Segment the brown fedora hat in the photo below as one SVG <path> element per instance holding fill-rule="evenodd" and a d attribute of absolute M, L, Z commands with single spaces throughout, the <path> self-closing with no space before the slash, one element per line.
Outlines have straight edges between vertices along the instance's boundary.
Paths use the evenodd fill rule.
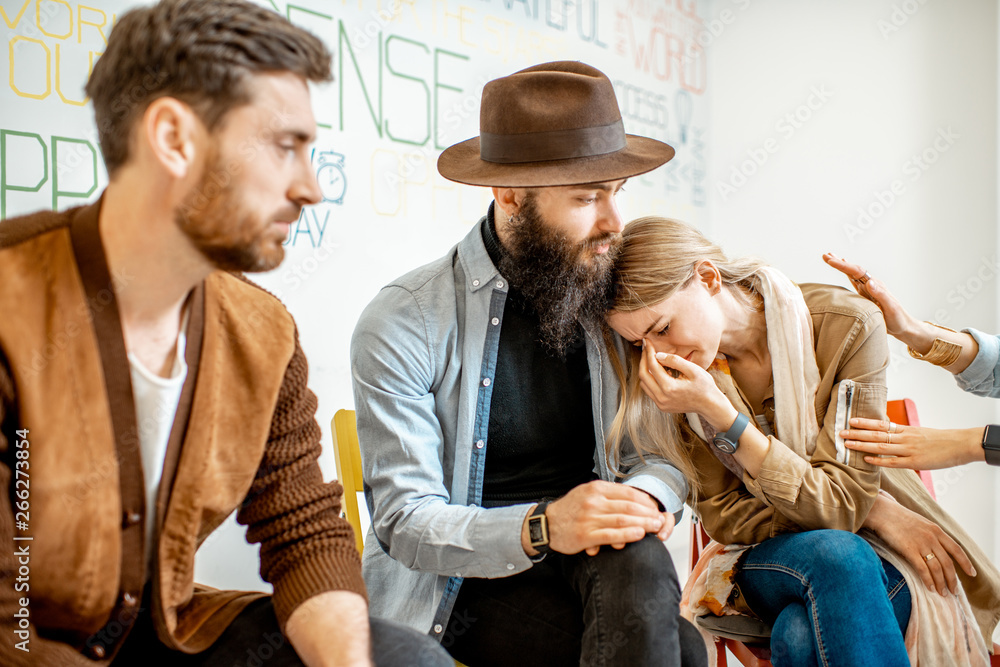
<path fill-rule="evenodd" d="M 537 187 L 613 181 L 645 173 L 669 161 L 676 153 L 671 146 L 654 139 L 626 134 L 612 83 L 602 72 L 581 62 L 560 61 L 537 65 L 487 83 L 483 90 L 480 117 L 480 136 L 451 146 L 440 155 L 437 164 L 439 173 L 449 180 L 471 185 L 517 187 Z"/>

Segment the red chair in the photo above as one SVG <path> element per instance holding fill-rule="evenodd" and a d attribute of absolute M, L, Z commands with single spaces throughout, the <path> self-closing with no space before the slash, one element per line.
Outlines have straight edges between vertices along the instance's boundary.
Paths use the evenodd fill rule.
<path fill-rule="evenodd" d="M 715 645 L 717 656 L 717 666 L 722 667 L 729 667 L 726 652 L 727 648 L 745 667 L 773 667 L 769 661 L 771 653 L 767 642 L 755 643 L 742 642 L 737 640 L 715 635 Z M 887 416 L 894 424 L 920 426 L 915 405 L 911 398 L 887 401 Z M 692 523 L 690 568 L 693 569 L 701 553 L 711 540 L 699 521 L 695 518 Z M 930 494 L 936 501 L 936 495 L 929 471 L 916 471 Z M 1000 645 L 994 644 L 990 663 L 992 667 L 1000 667 Z"/>

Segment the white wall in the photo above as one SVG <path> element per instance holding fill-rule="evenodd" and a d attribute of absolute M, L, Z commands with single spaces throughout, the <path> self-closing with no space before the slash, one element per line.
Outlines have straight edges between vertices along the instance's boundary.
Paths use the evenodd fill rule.
<path fill-rule="evenodd" d="M 320 463 L 328 480 L 336 476 L 329 424 L 336 409 L 353 406 L 348 350 L 351 333 L 361 311 L 382 285 L 408 270 L 435 259 L 460 240 L 485 211 L 491 197 L 486 189 L 455 185 L 437 175 L 435 165 L 440 148 L 478 134 L 480 90 L 486 81 L 541 62 L 578 58 L 603 70 L 613 81 L 622 104 L 626 131 L 668 141 L 679 153 L 667 167 L 631 180 L 620 201 L 626 218 L 657 210 L 707 224 L 705 62 L 697 57 L 698 3 L 694 0 L 665 3 L 639 0 L 260 0 L 321 37 L 333 51 L 336 82 L 314 89 L 313 106 L 320 129 L 313 162 L 322 186 L 338 177 L 345 186 L 325 188 L 326 201 L 305 211 L 291 231 L 282 267 L 256 279 L 280 297 L 295 317 L 310 365 L 310 386 L 318 395 L 324 450 Z M 21 189 L 0 188 L 0 204 L 8 217 L 41 208 L 65 208 L 95 199 L 106 182 L 106 173 L 98 163 L 91 108 L 81 91 L 92 61 L 99 57 L 116 16 L 140 2 L 121 0 L 0 0 L 0 33 L 8 47 L 0 49 L 0 72 L 11 73 L 0 85 L 0 181 Z M 231 520 L 200 549 L 196 571 L 198 580 L 218 587 L 264 587 L 257 574 L 257 550 L 244 544 L 244 531 Z M 691 46 L 695 57 L 681 63 L 676 59 Z"/>
<path fill-rule="evenodd" d="M 859 262 L 884 281 L 918 318 L 998 332 L 997 235 L 997 4 L 982 0 L 842 0 L 835 3 L 812 0 L 713 0 L 712 11 L 721 28 L 709 49 L 711 235 L 733 254 L 759 254 L 798 281 L 848 284 L 822 262 L 821 255 L 828 250 Z M 997 421 L 999 402 L 960 393 L 947 372 L 909 358 L 903 346 L 892 340 L 889 398 L 914 398 L 924 426 L 969 427 Z M 996 562 L 1000 549 L 1000 500 L 996 489 L 1000 471 L 980 464 L 935 473 L 938 499 L 961 522 Z M 859 219 L 859 208 L 869 210 L 870 218 Z M 926 152 L 925 167 L 914 161 Z M 727 9 L 728 26 L 720 21 Z"/>
<path fill-rule="evenodd" d="M 800 281 L 838 281 L 819 256 L 828 249 L 860 261 L 888 282 L 918 316 L 1000 332 L 994 263 L 997 252 L 997 12 L 995 2 L 975 0 L 670 0 L 410 0 L 393 16 L 389 0 L 276 0 L 275 8 L 324 37 L 334 51 L 338 83 L 315 91 L 314 106 L 321 127 L 315 163 L 324 151 L 341 154 L 348 187 L 342 201 L 327 200 L 304 215 L 290 237 L 285 266 L 260 280 L 283 297 L 298 321 L 320 403 L 325 452 L 321 461 L 327 479 L 335 475 L 328 428 L 334 409 L 352 404 L 347 354 L 350 332 L 362 307 L 385 281 L 437 256 L 464 235 L 489 202 L 483 191 L 445 182 L 434 172 L 435 141 L 413 146 L 388 137 L 421 140 L 429 113 L 439 118 L 439 146 L 476 134 L 479 96 L 484 81 L 545 60 L 580 58 L 602 68 L 617 82 L 629 131 L 667 140 L 678 148 L 678 158 L 667 168 L 631 182 L 623 199 L 625 215 L 659 212 L 699 224 L 732 253 L 759 253 Z M 92 167 L 96 144 L 90 112 L 80 89 L 117 13 L 136 3 L 125 0 L 0 0 L 0 33 L 10 48 L 1 49 L 0 130 L 8 132 L 0 164 L 1 181 L 39 190 L 0 192 L 7 216 L 47 207 L 65 208 L 93 198 L 107 180 L 102 166 Z M 890 376 L 890 395 L 915 398 L 925 425 L 968 426 L 998 421 L 997 402 L 961 395 L 944 372 L 911 360 L 896 346 Z M 939 497 L 998 560 L 997 471 L 979 466 L 939 473 Z M 243 544 L 242 531 L 230 523 L 200 552 L 198 578 L 216 586 L 258 586 L 255 551 Z M 939 130 L 950 128 L 958 137 L 915 181 L 906 162 L 933 145 Z M 857 208 L 873 206 L 896 179 L 906 190 L 865 229 L 857 224 Z M 694 40 L 699 15 L 705 21 L 708 67 L 677 60 Z M 764 163 L 744 183 L 730 180 L 748 157 L 748 150 Z M 365 102 L 362 80 L 372 101 L 384 94 L 384 121 L 377 129 Z M 673 551 L 680 571 L 686 568 L 686 526 L 679 529 Z M 461 89 L 437 88 L 441 103 L 426 111 L 424 89 L 437 83 Z M 358 71 L 341 47 L 342 30 L 358 61 Z M 60 190 L 81 194 L 53 199 L 57 175 Z M 783 118 L 798 111 L 803 119 L 796 128 Z M 458 55 L 443 55 L 435 71 L 434 48 Z"/>

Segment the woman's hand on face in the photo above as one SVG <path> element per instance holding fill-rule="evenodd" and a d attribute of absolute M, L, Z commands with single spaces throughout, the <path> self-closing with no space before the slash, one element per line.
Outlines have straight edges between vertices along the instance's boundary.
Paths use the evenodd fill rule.
<path fill-rule="evenodd" d="M 683 413 L 694 412 L 703 414 L 716 403 L 713 399 L 721 398 L 725 400 L 710 374 L 699 366 L 684 359 L 678 355 L 662 353 L 657 354 L 653 346 L 644 340 L 639 370 L 641 387 L 661 411 L 669 413 Z"/>

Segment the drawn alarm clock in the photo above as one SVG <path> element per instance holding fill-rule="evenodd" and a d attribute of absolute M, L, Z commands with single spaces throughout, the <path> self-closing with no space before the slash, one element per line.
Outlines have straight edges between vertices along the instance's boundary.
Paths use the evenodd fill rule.
<path fill-rule="evenodd" d="M 342 204 L 347 188 L 347 177 L 344 169 L 345 161 L 345 155 L 333 151 L 319 152 L 318 165 L 316 173 L 319 186 L 323 196 L 323 200 L 336 204 Z"/>

